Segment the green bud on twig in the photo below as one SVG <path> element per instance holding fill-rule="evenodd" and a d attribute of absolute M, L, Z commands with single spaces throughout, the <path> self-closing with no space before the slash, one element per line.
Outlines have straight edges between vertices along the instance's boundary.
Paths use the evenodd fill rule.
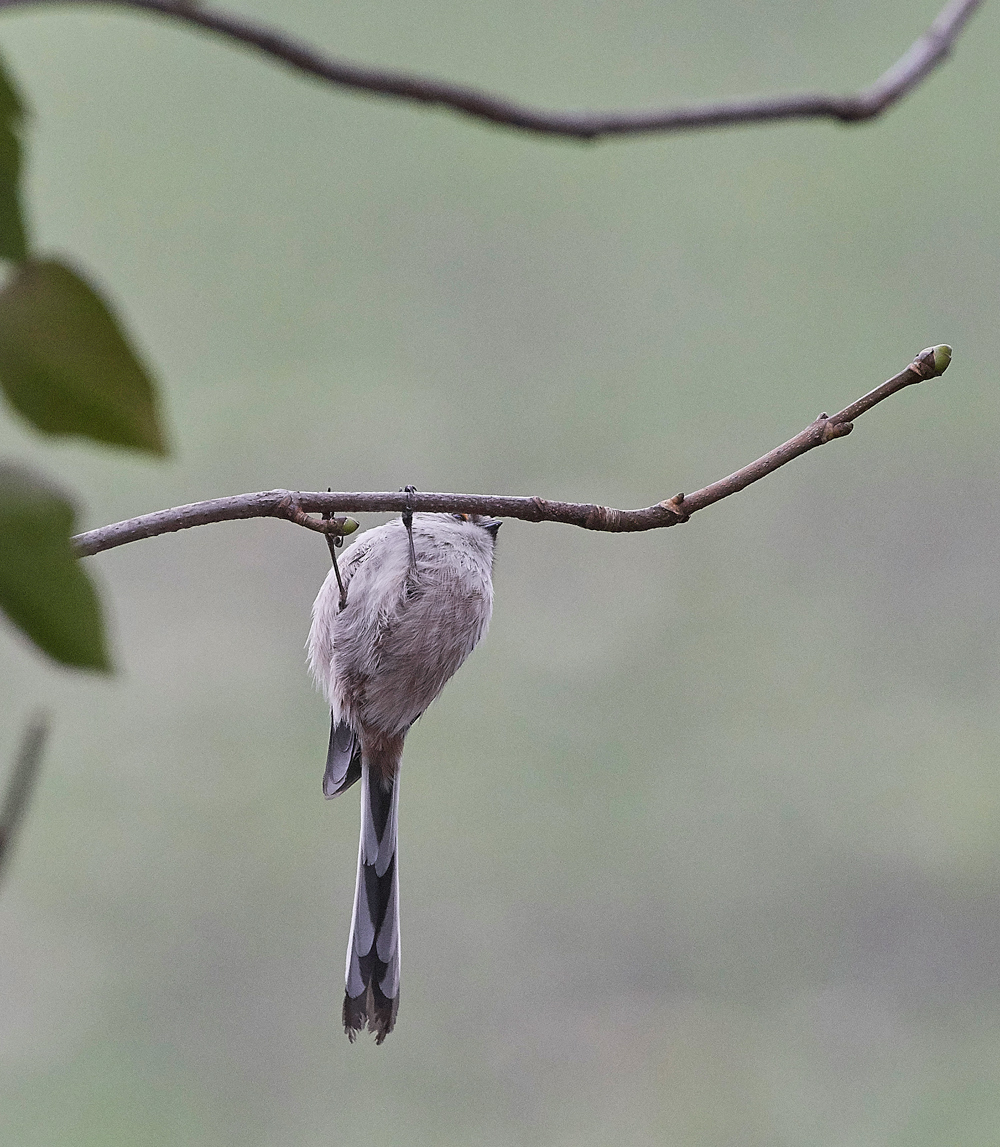
<path fill-rule="evenodd" d="M 933 359 L 935 369 L 938 375 L 943 374 L 948 367 L 950 363 L 952 355 L 952 347 L 946 344 L 942 344 L 933 348 Z"/>
<path fill-rule="evenodd" d="M 934 377 L 942 375 L 949 366 L 952 355 L 952 347 L 946 344 L 942 344 L 933 347 L 929 347 L 920 352 L 915 361 L 921 363 L 924 368 L 931 368 L 934 373 L 930 375 L 924 375 L 924 377 Z"/>

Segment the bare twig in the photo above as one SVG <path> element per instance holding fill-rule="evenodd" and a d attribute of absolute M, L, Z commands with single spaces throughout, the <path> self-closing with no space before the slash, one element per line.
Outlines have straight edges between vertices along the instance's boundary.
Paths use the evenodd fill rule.
<path fill-rule="evenodd" d="M 43 716 L 36 716 L 31 722 L 24 736 L 9 780 L 0 814 L 0 878 L 4 873 L 10 857 L 12 844 L 27 807 L 41 761 L 41 756 L 48 730 L 47 722 Z"/>
<path fill-rule="evenodd" d="M 436 105 L 507 128 L 592 141 L 603 136 L 699 129 L 799 118 L 828 117 L 848 124 L 874 118 L 907 94 L 943 60 L 981 0 L 950 0 L 927 30 L 895 64 L 870 86 L 848 95 L 809 93 L 732 99 L 677 108 L 587 112 L 550 111 L 521 104 L 506 97 L 448 82 L 335 59 L 276 29 L 236 15 L 209 10 L 189 0 L 95 0 L 106 5 L 152 13 L 194 25 L 272 57 L 294 69 L 332 84 L 369 94 Z M 80 5 L 94 0 L 0 0 L 0 10 L 27 9 L 55 3 Z"/>
<path fill-rule="evenodd" d="M 295 492 L 276 490 L 221 498 L 163 510 L 77 535 L 73 540 L 78 556 L 88 556 L 134 541 L 209 523 L 260 517 L 280 517 L 324 533 L 342 535 L 357 527 L 350 518 L 315 519 L 309 513 L 332 513 L 335 509 L 356 512 L 405 512 L 408 507 L 416 511 L 477 513 L 536 522 L 560 522 L 598 531 L 633 532 L 669 527 L 687 520 L 694 513 L 746 488 L 805 452 L 852 432 L 854 419 L 905 387 L 942 374 L 950 362 L 951 348 L 940 346 L 923 350 L 907 368 L 833 416 L 823 414 L 794 437 L 738 471 L 694 493 L 679 494 L 646 508 L 628 511 L 592 504 L 549 501 L 541 498 L 443 493 L 373 492 Z"/>

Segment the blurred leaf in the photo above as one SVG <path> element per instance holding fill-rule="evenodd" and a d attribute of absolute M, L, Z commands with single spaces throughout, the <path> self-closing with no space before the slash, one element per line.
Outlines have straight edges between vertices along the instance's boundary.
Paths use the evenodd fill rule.
<path fill-rule="evenodd" d="M 52 434 L 85 436 L 103 443 L 132 447 L 160 455 L 166 454 L 154 386 L 103 300 L 78 274 L 56 261 L 38 261 L 21 265 L 0 293 L 0 384 L 12 405 L 40 430 Z"/>
<path fill-rule="evenodd" d="M 21 145 L 20 129 L 25 116 L 24 104 L 0 60 L 0 257 L 20 262 L 28 258 L 27 240 L 20 198 Z"/>
<path fill-rule="evenodd" d="M 20 467 L 0 464 L 0 607 L 44 652 L 67 665 L 110 671 L 99 602 L 91 582 L 71 549 L 74 509 L 63 493 Z"/>

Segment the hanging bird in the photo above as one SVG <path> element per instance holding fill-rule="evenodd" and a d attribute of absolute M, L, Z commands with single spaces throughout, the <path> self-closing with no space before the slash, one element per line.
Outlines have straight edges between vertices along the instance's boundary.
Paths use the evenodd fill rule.
<path fill-rule="evenodd" d="M 352 926 L 347 955 L 343 1024 L 350 1041 L 367 1026 L 379 1045 L 394 1027 L 399 1002 L 400 958 L 397 849 L 398 775 L 405 734 L 436 697 L 485 633 L 492 613 L 492 565 L 499 520 L 468 514 L 408 514 L 366 533 L 344 551 L 339 563 L 343 594 L 333 568 L 314 602 L 308 645 L 309 666 L 332 710 L 331 734 L 323 783 L 324 796 L 332 799 L 361 779 L 361 834 Z"/>

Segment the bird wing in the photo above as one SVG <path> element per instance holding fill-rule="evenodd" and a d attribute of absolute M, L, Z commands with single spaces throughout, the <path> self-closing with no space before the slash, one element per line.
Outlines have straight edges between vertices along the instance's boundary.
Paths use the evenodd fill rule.
<path fill-rule="evenodd" d="M 345 722 L 337 722 L 332 718 L 329 745 L 323 781 L 323 792 L 325 797 L 329 799 L 340 795 L 354 784 L 361 776 L 361 749 L 359 741 L 355 734 Z"/>

